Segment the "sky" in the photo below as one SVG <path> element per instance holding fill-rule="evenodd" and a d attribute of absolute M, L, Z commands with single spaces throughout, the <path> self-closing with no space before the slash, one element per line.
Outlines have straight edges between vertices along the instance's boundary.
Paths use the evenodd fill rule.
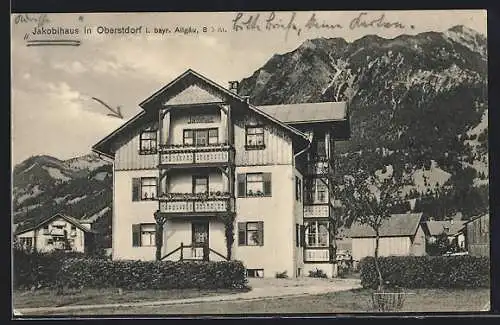
<path fill-rule="evenodd" d="M 11 74 L 12 94 L 11 119 L 12 159 L 13 166 L 31 156 L 44 154 L 66 159 L 90 153 L 91 146 L 123 124 L 140 111 L 138 104 L 182 73 L 191 68 L 224 87 L 232 80 L 240 80 L 251 75 L 273 56 L 294 50 L 307 39 L 322 37 L 328 38 L 341 37 L 350 42 L 371 33 L 386 38 L 393 38 L 402 34 L 415 34 L 428 31 L 444 31 L 456 25 L 464 25 L 486 36 L 486 10 L 446 10 L 442 11 L 370 11 L 366 12 L 340 11 L 295 12 L 275 12 L 273 23 L 287 25 L 293 16 L 294 25 L 302 31 L 278 29 L 266 30 L 266 22 L 271 12 L 243 12 L 235 25 L 245 27 L 241 23 L 260 14 L 253 26 L 260 26 L 260 31 L 242 28 L 236 31 L 233 22 L 239 13 L 118 13 L 23 15 L 11 15 Z M 26 46 L 26 38 L 30 40 L 49 39 L 79 39 L 81 46 Z M 79 35 L 32 35 L 39 22 L 43 28 L 56 28 L 79 29 Z M 362 21 L 369 22 L 382 16 L 385 23 L 398 23 L 397 27 L 363 27 L 349 24 L 361 14 Z M 131 35 L 98 33 L 98 27 L 142 27 L 141 32 Z M 89 98 L 93 96 L 99 98 L 113 107 L 121 106 L 124 119 L 109 116 L 106 108 Z M 163 34 L 154 32 L 155 27 L 174 31 L 176 27 L 194 27 L 199 33 L 177 33 Z M 307 28 L 307 24 L 313 13 L 319 25 L 339 26 L 333 28 Z M 211 27 L 225 29 L 225 32 L 212 32 Z M 83 33 L 85 26 L 93 31 L 88 34 Z M 207 26 L 207 32 L 203 32 L 203 26 Z"/>

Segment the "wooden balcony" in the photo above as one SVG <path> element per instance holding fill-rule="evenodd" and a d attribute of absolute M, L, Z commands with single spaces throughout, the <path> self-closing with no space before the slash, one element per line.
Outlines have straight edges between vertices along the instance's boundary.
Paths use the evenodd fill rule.
<path fill-rule="evenodd" d="M 160 146 L 160 155 L 159 162 L 161 166 L 178 167 L 193 167 L 207 165 L 207 166 L 214 165 L 224 165 L 230 163 L 230 153 L 233 151 L 231 146 L 224 144 L 216 145 L 198 147 L 200 146 L 166 145 Z"/>
<path fill-rule="evenodd" d="M 168 215 L 175 216 L 204 215 L 211 215 L 231 212 L 234 206 L 231 202 L 233 200 L 228 193 L 223 193 L 219 195 L 208 195 L 173 193 L 169 193 L 159 197 L 160 205 L 160 213 L 164 213 Z"/>
<path fill-rule="evenodd" d="M 313 205 L 304 205 L 304 218 L 328 218 L 330 213 L 328 204 L 317 204 Z"/>
<path fill-rule="evenodd" d="M 305 248 L 304 251 L 304 262 L 329 262 L 329 249 L 330 248 L 327 247 L 323 248 Z"/>

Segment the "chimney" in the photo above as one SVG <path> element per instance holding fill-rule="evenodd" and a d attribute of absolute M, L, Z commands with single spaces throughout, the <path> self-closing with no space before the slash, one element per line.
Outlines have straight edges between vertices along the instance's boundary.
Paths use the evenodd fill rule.
<path fill-rule="evenodd" d="M 238 93 L 239 82 L 237 81 L 229 81 L 229 90 L 236 94 Z"/>

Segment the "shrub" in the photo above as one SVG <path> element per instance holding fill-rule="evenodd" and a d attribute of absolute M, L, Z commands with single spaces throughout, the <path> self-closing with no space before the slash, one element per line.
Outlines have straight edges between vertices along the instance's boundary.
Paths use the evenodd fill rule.
<path fill-rule="evenodd" d="M 314 270 L 309 271 L 309 277 L 318 278 L 327 278 L 327 276 L 323 271 L 323 270 L 317 268 Z"/>
<path fill-rule="evenodd" d="M 285 272 L 276 272 L 275 277 L 276 278 L 288 278 L 287 271 L 283 271 Z"/>
<path fill-rule="evenodd" d="M 137 289 L 167 289 L 190 288 L 207 289 L 230 288 L 245 288 L 247 283 L 245 275 L 245 269 L 242 263 L 238 261 L 207 262 L 201 261 L 112 261 L 104 259 L 87 259 L 76 258 L 65 261 L 59 274 L 60 280 L 64 286 L 71 288 L 108 288 Z"/>
<path fill-rule="evenodd" d="M 44 253 L 36 252 L 30 252 L 20 249 L 14 249 L 13 254 L 13 263 L 14 269 L 13 280 L 15 288 L 26 289 L 49 287 L 55 287 L 58 278 L 57 274 L 62 267 L 62 263 L 67 259 L 77 257 L 82 258 L 86 255 L 82 253 L 74 252 L 65 252 L 57 251 Z"/>
<path fill-rule="evenodd" d="M 406 256 L 378 257 L 383 279 L 393 285 L 408 288 L 468 288 L 489 287 L 490 283 L 490 266 L 488 257 L 477 257 L 465 255 L 461 256 Z M 377 274 L 373 257 L 366 257 L 360 261 L 361 277 L 361 283 L 364 288 L 376 288 L 378 284 Z"/>

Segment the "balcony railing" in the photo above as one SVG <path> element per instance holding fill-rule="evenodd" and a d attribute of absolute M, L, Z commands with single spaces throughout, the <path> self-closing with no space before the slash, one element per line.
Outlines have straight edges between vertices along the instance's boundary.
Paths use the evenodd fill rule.
<path fill-rule="evenodd" d="M 216 144 L 218 145 L 200 146 L 170 145 L 160 145 L 160 164 L 165 165 L 189 165 L 194 164 L 217 163 L 229 163 L 230 152 L 232 147 L 226 144 Z"/>
<path fill-rule="evenodd" d="M 304 261 L 307 262 L 328 262 L 329 260 L 329 250 L 326 246 L 325 248 L 306 248 L 304 251 Z"/>
<path fill-rule="evenodd" d="M 304 218 L 325 218 L 329 217 L 329 208 L 328 204 L 324 204 L 326 205 L 305 205 L 304 208 Z"/>
<path fill-rule="evenodd" d="M 160 212 L 163 213 L 174 214 L 193 213 L 228 212 L 231 206 L 230 201 L 231 199 L 229 193 L 205 194 L 177 193 L 169 193 L 163 195 L 158 198 L 160 202 Z"/>

